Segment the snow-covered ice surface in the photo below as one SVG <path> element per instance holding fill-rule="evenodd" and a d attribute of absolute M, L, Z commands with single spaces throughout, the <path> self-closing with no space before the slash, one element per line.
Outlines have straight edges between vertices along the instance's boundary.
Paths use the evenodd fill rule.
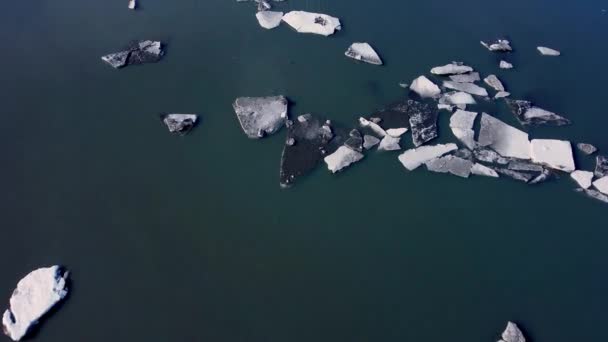
<path fill-rule="evenodd" d="M 515 128 L 488 114 L 482 112 L 481 125 L 478 142 L 482 146 L 490 147 L 504 157 L 512 157 L 522 159 L 531 159 L 531 153 L 530 142 L 527 133 Z"/>
<path fill-rule="evenodd" d="M 371 64 L 376 65 L 381 65 L 383 64 L 381 59 L 377 52 L 372 48 L 370 44 L 363 42 L 358 42 L 352 44 L 345 53 L 346 56 L 351 58 Z"/>
<path fill-rule="evenodd" d="M 457 145 L 452 143 L 447 144 L 429 145 L 408 150 L 401 154 L 398 158 L 405 168 L 411 171 L 417 168 L 421 165 L 428 161 L 441 156 L 445 154 L 458 149 Z"/>
<path fill-rule="evenodd" d="M 575 170 L 575 164 L 572 151 L 571 143 L 568 141 L 549 139 L 533 139 L 531 142 L 531 157 L 533 162 L 545 165 L 551 168 L 567 172 L 571 172 Z"/>
<path fill-rule="evenodd" d="M 19 281 L 10 299 L 10 308 L 5 311 L 2 319 L 4 331 L 9 337 L 15 341 L 21 340 L 28 332 L 31 327 L 37 323 L 39 319 L 55 306 L 59 302 L 66 297 L 68 290 L 66 284 L 68 273 L 61 269 L 61 267 L 55 265 L 47 268 L 41 268 L 33 271 Z"/>
<path fill-rule="evenodd" d="M 292 11 L 285 14 L 282 19 L 285 22 L 297 31 L 301 33 L 309 33 L 327 36 L 334 34 L 336 30 L 341 30 L 341 24 L 339 19 L 325 14 L 314 13 L 303 11 Z"/>

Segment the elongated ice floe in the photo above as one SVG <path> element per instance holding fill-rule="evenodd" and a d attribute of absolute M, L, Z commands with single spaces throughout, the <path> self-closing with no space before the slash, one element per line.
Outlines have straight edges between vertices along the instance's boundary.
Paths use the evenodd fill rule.
<path fill-rule="evenodd" d="M 368 43 L 362 42 L 358 42 L 352 44 L 345 53 L 346 56 L 350 58 L 364 62 L 375 65 L 382 65 L 383 63 L 380 57 L 376 51 Z"/>
<path fill-rule="evenodd" d="M 501 81 L 499 80 L 497 76 L 492 74 L 485 78 L 484 81 L 485 83 L 494 89 L 498 92 L 504 92 L 505 88 Z"/>
<path fill-rule="evenodd" d="M 462 83 L 450 81 L 444 81 L 443 86 L 447 88 L 468 93 L 479 96 L 486 97 L 488 96 L 488 92 L 485 88 L 478 86 L 472 83 Z"/>
<path fill-rule="evenodd" d="M 491 168 L 479 163 L 475 163 L 472 167 L 471 169 L 471 173 L 475 175 L 490 177 L 494 178 L 498 178 L 499 176 L 497 172 Z"/>
<path fill-rule="evenodd" d="M 477 103 L 471 94 L 463 92 L 449 92 L 451 93 L 446 93 L 440 98 L 439 103 L 440 104 L 460 106 L 461 105 L 471 105 Z"/>
<path fill-rule="evenodd" d="M 562 116 L 535 106 L 530 101 L 520 100 L 505 99 L 505 101 L 518 120 L 523 125 L 548 125 L 561 126 L 571 124 L 570 120 Z"/>
<path fill-rule="evenodd" d="M 284 13 L 275 11 L 260 11 L 256 13 L 256 17 L 260 26 L 266 29 L 271 29 L 275 28 L 279 26 L 282 20 Z"/>
<path fill-rule="evenodd" d="M 457 145 L 452 143 L 448 143 L 450 144 L 429 145 L 407 150 L 398 157 L 399 160 L 405 168 L 411 171 L 417 168 L 421 165 L 428 161 L 441 156 L 450 152 L 458 149 Z"/>
<path fill-rule="evenodd" d="M 7 335 L 15 341 L 21 340 L 38 321 L 58 303 L 66 297 L 68 290 L 66 284 L 68 273 L 58 266 L 52 266 L 47 268 L 41 268 L 33 271 L 19 281 L 10 299 L 10 307 L 4 313 L 2 320 L 4 330 Z"/>
<path fill-rule="evenodd" d="M 510 45 L 510 41 L 509 41 L 505 39 L 500 39 L 496 41 L 489 43 L 482 41 L 480 43 L 489 50 L 493 52 L 505 52 L 512 51 L 512 47 Z"/>
<path fill-rule="evenodd" d="M 363 159 L 364 155 L 363 154 L 348 147 L 344 146 L 340 146 L 335 152 L 328 156 L 324 158 L 325 163 L 326 163 L 329 170 L 333 173 L 335 173 L 341 170 L 362 159 Z"/>
<path fill-rule="evenodd" d="M 560 56 L 561 54 L 560 52 L 554 49 L 546 47 L 540 46 L 536 48 L 542 55 L 547 56 Z"/>
<path fill-rule="evenodd" d="M 341 24 L 339 19 L 325 14 L 314 13 L 303 11 L 292 11 L 285 14 L 282 19 L 285 22 L 297 31 L 301 33 L 309 33 L 327 36 L 334 34 L 336 30 L 341 30 Z"/>
<path fill-rule="evenodd" d="M 436 84 L 431 81 L 425 76 L 420 76 L 411 82 L 410 89 L 418 94 L 421 98 L 430 98 L 437 97 L 441 92 L 440 88 Z"/>
<path fill-rule="evenodd" d="M 430 72 L 436 75 L 450 75 L 463 74 L 468 73 L 473 71 L 473 68 L 462 63 L 456 62 L 452 62 L 452 63 L 432 68 Z"/>
<path fill-rule="evenodd" d="M 474 121 L 477 116 L 477 112 L 471 112 L 462 110 L 458 110 L 450 117 L 450 127 L 455 137 L 463 143 L 464 145 L 470 149 L 474 149 L 476 147 L 476 143 L 474 139 L 474 135 L 475 133 L 473 129 Z"/>
<path fill-rule="evenodd" d="M 462 83 L 470 83 L 478 81 L 480 81 L 480 76 L 478 72 L 473 72 L 469 73 L 454 75 L 450 75 L 449 77 L 451 81 Z"/>
<path fill-rule="evenodd" d="M 570 174 L 571 178 L 576 181 L 579 186 L 583 189 L 588 189 L 592 184 L 593 176 L 594 178 L 593 172 L 588 171 L 576 170 Z"/>
<path fill-rule="evenodd" d="M 531 159 L 531 154 L 530 141 L 527 133 L 515 128 L 488 114 L 482 113 L 480 130 L 478 142 L 481 146 L 486 146 L 491 148 L 504 157 L 512 157 L 522 159 Z"/>
<path fill-rule="evenodd" d="M 575 170 L 575 164 L 572 151 L 571 144 L 569 141 L 556 140 L 552 139 L 533 139 L 531 142 L 531 158 L 533 162 L 545 165 L 551 168 L 567 172 L 571 172 Z"/>

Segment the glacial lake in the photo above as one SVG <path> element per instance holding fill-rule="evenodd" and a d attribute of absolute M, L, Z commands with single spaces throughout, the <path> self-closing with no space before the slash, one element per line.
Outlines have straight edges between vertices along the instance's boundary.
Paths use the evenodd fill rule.
<path fill-rule="evenodd" d="M 60 263 L 71 269 L 72 291 L 64 306 L 43 322 L 33 340 L 40 342 L 174 341 L 311 342 L 497 341 L 508 320 L 517 322 L 531 342 L 608 341 L 605 309 L 608 305 L 608 243 L 607 205 L 575 192 L 575 184 L 568 176 L 534 187 L 513 180 L 476 177 L 466 179 L 419 170 L 408 173 L 397 160 L 398 153 L 369 153 L 363 161 L 334 176 L 322 166 L 288 190 L 279 188 L 279 165 L 286 130 L 261 140 L 249 140 L 243 133 L 230 104 L 239 96 L 285 95 L 291 100 L 290 117 L 312 112 L 346 125 L 408 95 L 399 85 L 450 61 L 463 61 L 484 75 L 495 73 L 515 98 L 531 100 L 574 121 L 572 126 L 529 129 L 532 138 L 551 138 L 592 143 L 608 154 L 608 115 L 605 102 L 608 53 L 608 2 L 596 0 L 428 1 L 288 0 L 275 8 L 326 13 L 341 18 L 344 29 L 331 37 L 299 34 L 284 24 L 273 30 L 262 30 L 255 19 L 255 4 L 224 0 L 140 0 L 139 11 L 128 11 L 126 0 L 3 1 L 0 6 L 1 72 L 0 215 L 2 221 L 0 291 L 5 306 L 18 280 L 34 268 Z M 114 70 L 99 59 L 135 39 L 156 39 L 167 43 L 167 53 L 160 63 Z M 159 119 L 160 113 L 200 113 L 201 123 L 187 136 L 170 135 Z M 383 67 L 361 64 L 344 57 L 345 49 L 354 41 L 369 41 L 383 57 Z M 515 50 L 507 59 L 516 66 L 511 72 L 497 69 L 501 56 L 486 51 L 478 41 L 509 37 Z M 456 141 L 449 129 L 449 113 L 440 114 L 438 143 Z M 504 105 L 489 114 L 520 128 Z M 562 51 L 559 58 L 541 57 L 535 48 L 542 44 Z M 578 168 L 591 170 L 594 158 L 575 153 Z M 412 148 L 409 133 L 403 148 Z"/>

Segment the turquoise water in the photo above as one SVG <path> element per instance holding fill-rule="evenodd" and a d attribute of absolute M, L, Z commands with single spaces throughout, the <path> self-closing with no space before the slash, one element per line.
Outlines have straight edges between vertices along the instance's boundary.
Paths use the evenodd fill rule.
<path fill-rule="evenodd" d="M 322 167 L 289 190 L 280 190 L 278 172 L 285 131 L 259 142 L 246 139 L 230 106 L 235 97 L 285 94 L 294 104 L 291 115 L 312 112 L 346 124 L 406 95 L 397 83 L 408 82 L 434 66 L 461 59 L 484 74 L 496 73 L 516 98 L 528 98 L 573 120 L 571 127 L 532 129 L 532 137 L 591 142 L 606 152 L 608 119 L 603 101 L 606 73 L 608 19 L 602 1 L 582 1 L 563 4 L 542 0 L 491 3 L 480 1 L 402 1 L 288 0 L 281 8 L 319 11 L 341 17 L 344 29 L 332 38 L 298 34 L 284 25 L 269 32 L 257 26 L 254 4 L 215 0 L 179 1 L 141 0 L 141 11 L 127 11 L 127 1 L 5 1 L 0 7 L 0 37 L 4 43 L 1 59 L 0 114 L 3 118 L 0 214 L 2 221 L 0 291 L 7 299 L 19 278 L 35 267 L 59 263 L 72 269 L 73 291 L 65 306 L 43 324 L 36 341 L 428 341 L 494 341 L 509 319 L 519 323 L 532 341 L 604 341 L 608 253 L 606 249 L 605 205 L 573 192 L 574 184 L 566 177 L 534 188 L 506 179 L 463 179 L 420 171 L 407 173 L 391 153 L 371 155 L 342 174 L 330 175 Z M 167 54 L 161 63 L 115 71 L 98 58 L 134 39 L 157 39 L 167 42 Z M 203 121 L 186 137 L 169 136 L 157 117 L 162 112 L 197 112 Z M 383 56 L 385 67 L 356 64 L 342 55 L 352 41 L 370 41 Z M 496 68 L 501 56 L 484 51 L 478 41 L 507 34 L 517 51 L 507 57 L 517 68 L 507 72 Z M 535 50 L 538 44 L 562 50 L 561 58 L 541 58 Z M 447 115 L 441 114 L 439 142 L 452 141 Z M 501 105 L 492 114 L 516 126 L 515 120 Z M 593 160 L 579 155 L 576 162 L 589 170 Z"/>

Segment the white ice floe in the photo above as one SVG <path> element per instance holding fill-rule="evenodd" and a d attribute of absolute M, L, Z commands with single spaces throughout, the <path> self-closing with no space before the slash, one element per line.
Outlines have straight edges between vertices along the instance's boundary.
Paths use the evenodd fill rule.
<path fill-rule="evenodd" d="M 504 91 L 500 91 L 495 94 L 494 99 L 498 99 L 508 97 L 512 94 L 511 93 Z"/>
<path fill-rule="evenodd" d="M 608 195 L 608 176 L 605 176 L 593 182 L 593 186 L 602 193 Z"/>
<path fill-rule="evenodd" d="M 592 181 L 594 176 L 593 172 L 588 171 L 576 170 L 570 174 L 571 178 L 575 180 L 580 187 L 584 189 L 588 189 L 592 184 Z"/>
<path fill-rule="evenodd" d="M 542 55 L 547 56 L 560 56 L 561 54 L 560 52 L 551 48 L 540 46 L 536 48 Z"/>
<path fill-rule="evenodd" d="M 424 76 L 421 76 L 413 80 L 411 86 L 410 84 L 410 89 L 418 94 L 421 98 L 428 98 L 437 97 L 441 92 L 440 88 L 434 83 Z"/>
<path fill-rule="evenodd" d="M 461 141 L 464 145 L 470 149 L 474 149 L 476 147 L 476 143 L 474 139 L 474 132 L 473 127 L 474 123 L 477 113 L 462 110 L 458 110 L 450 117 L 450 127 L 455 137 Z"/>
<path fill-rule="evenodd" d="M 495 42 L 491 43 L 487 43 L 483 41 L 479 42 L 489 50 L 495 52 L 503 52 L 512 51 L 512 47 L 510 45 L 510 41 L 504 39 L 500 39 Z"/>
<path fill-rule="evenodd" d="M 444 81 L 443 86 L 447 88 L 456 90 L 479 96 L 486 97 L 488 96 L 488 92 L 485 88 L 478 86 L 472 83 L 462 83 L 450 81 Z"/>
<path fill-rule="evenodd" d="M 512 322 L 508 322 L 506 329 L 504 330 L 502 334 L 502 338 L 499 342 L 526 342 L 526 340 L 521 331 L 516 324 Z"/>
<path fill-rule="evenodd" d="M 490 177 L 497 178 L 499 177 L 498 173 L 492 169 L 479 163 L 475 163 L 471 169 L 471 173 L 475 175 Z"/>
<path fill-rule="evenodd" d="M 303 11 L 292 11 L 285 14 L 282 19 L 285 22 L 297 31 L 301 33 L 311 33 L 326 36 L 334 34 L 336 30 L 341 30 L 341 24 L 339 19 L 325 14 L 314 13 Z"/>
<path fill-rule="evenodd" d="M 514 65 L 506 61 L 502 60 L 501 60 L 499 64 L 499 67 L 502 69 L 513 69 Z"/>
<path fill-rule="evenodd" d="M 260 11 L 256 13 L 256 17 L 261 27 L 267 29 L 271 29 L 275 28 L 279 26 L 282 20 L 284 14 L 283 12 L 269 11 Z"/>
<path fill-rule="evenodd" d="M 469 105 L 476 104 L 475 100 L 471 94 L 463 92 L 451 92 L 444 95 L 440 101 L 440 104 L 459 105 Z"/>
<path fill-rule="evenodd" d="M 492 74 L 485 78 L 484 81 L 485 83 L 494 89 L 499 92 L 504 92 L 505 88 L 501 81 L 499 80 L 497 76 Z"/>
<path fill-rule="evenodd" d="M 397 138 L 400 137 L 408 131 L 408 128 L 394 128 L 390 129 L 387 129 L 386 132 L 389 136 Z"/>
<path fill-rule="evenodd" d="M 41 268 L 31 272 L 19 282 L 10 299 L 10 308 L 5 311 L 2 320 L 4 330 L 7 335 L 15 341 L 21 340 L 28 332 L 30 328 L 38 322 L 40 318 L 44 315 L 67 295 L 68 291 L 66 285 L 68 273 L 63 271 L 59 266 L 52 266 L 47 268 Z"/>
<path fill-rule="evenodd" d="M 571 172 L 575 170 L 575 164 L 572 151 L 571 143 L 568 141 L 549 139 L 533 139 L 531 142 L 531 157 L 533 162 L 545 165 L 551 168 L 567 172 Z"/>
<path fill-rule="evenodd" d="M 354 43 L 349 47 L 345 53 L 346 56 L 351 58 L 371 64 L 376 65 L 382 65 L 383 63 L 380 57 L 374 49 L 367 43 L 363 42 L 364 43 Z"/>
<path fill-rule="evenodd" d="M 328 169 L 333 173 L 337 172 L 362 159 L 363 159 L 364 155 L 363 154 L 345 146 L 340 146 L 335 152 L 325 157 L 324 160 L 327 165 Z"/>
<path fill-rule="evenodd" d="M 481 124 L 478 142 L 481 146 L 486 146 L 491 148 L 504 157 L 511 157 L 523 159 L 531 159 L 531 149 L 528 134 L 505 123 L 495 118 L 488 114 L 483 113 L 481 119 Z"/>
<path fill-rule="evenodd" d="M 400 150 L 401 146 L 399 145 L 401 138 L 399 137 L 394 137 L 390 135 L 387 134 L 387 135 L 383 137 L 378 146 L 378 150 L 381 151 L 391 151 Z"/>
<path fill-rule="evenodd" d="M 134 10 L 136 7 L 136 0 L 129 0 L 128 7 L 129 9 Z"/>
<path fill-rule="evenodd" d="M 466 83 L 470 83 L 475 82 L 480 80 L 480 76 L 479 73 L 475 72 L 471 72 L 471 73 L 462 74 L 449 76 L 450 79 L 455 82 Z"/>
<path fill-rule="evenodd" d="M 376 123 L 366 119 L 360 116 L 359 120 L 361 127 L 369 127 L 372 131 L 378 135 L 378 136 L 383 137 L 387 134 L 385 130 L 383 129 L 377 124 Z"/>
<path fill-rule="evenodd" d="M 376 137 L 371 135 L 365 135 L 363 144 L 364 149 L 368 150 L 375 146 L 375 145 L 379 144 L 380 141 L 381 140 Z"/>
<path fill-rule="evenodd" d="M 458 149 L 457 145 L 452 143 L 447 144 L 431 145 L 423 146 L 416 148 L 408 150 L 401 154 L 398 158 L 405 168 L 411 171 L 417 168 L 426 162 L 439 157 L 445 154 Z"/>
<path fill-rule="evenodd" d="M 430 72 L 436 75 L 450 75 L 463 74 L 468 73 L 473 71 L 472 67 L 464 65 L 461 63 L 452 62 L 452 63 L 432 68 Z"/>

